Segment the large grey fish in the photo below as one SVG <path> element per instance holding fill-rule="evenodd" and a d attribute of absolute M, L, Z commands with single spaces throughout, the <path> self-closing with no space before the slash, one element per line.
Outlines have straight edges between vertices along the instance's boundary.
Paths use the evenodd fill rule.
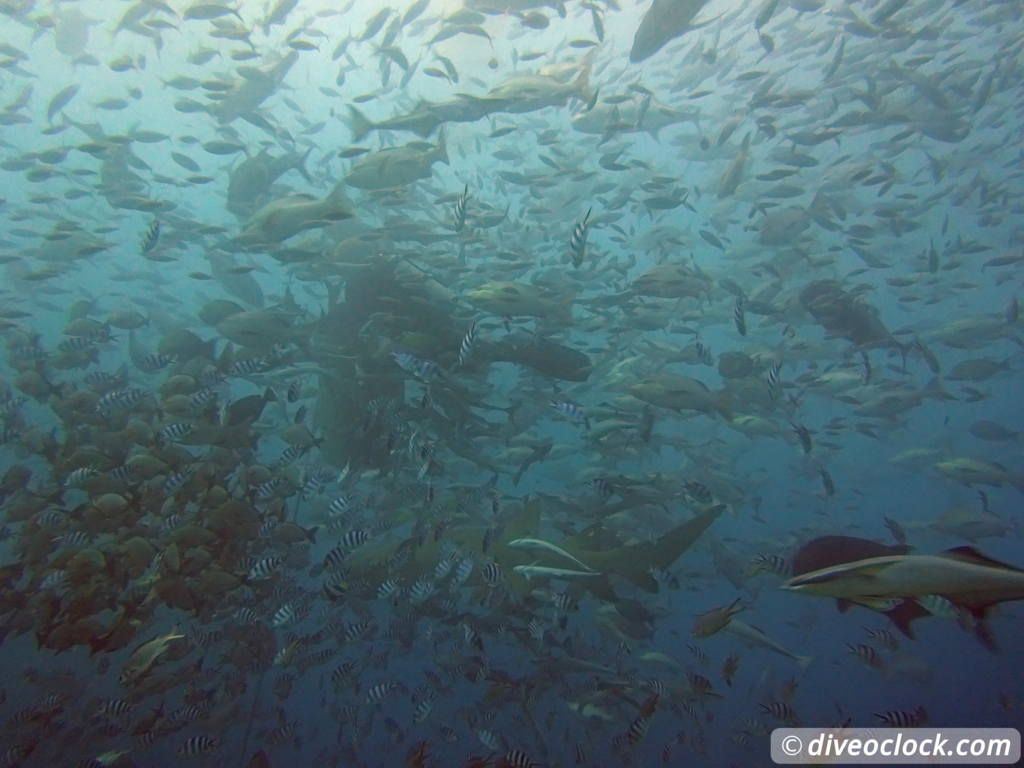
<path fill-rule="evenodd" d="M 449 164 L 443 131 L 436 146 L 417 141 L 401 146 L 383 149 L 366 157 L 356 164 L 345 178 L 345 183 L 362 189 L 377 190 L 403 186 L 431 176 L 433 164 L 438 161 Z"/>
<path fill-rule="evenodd" d="M 353 106 L 349 106 L 352 141 L 358 141 L 368 133 L 375 130 L 389 130 L 410 131 L 425 138 L 446 122 L 474 122 L 493 112 L 496 105 L 494 101 L 465 94 L 458 94 L 454 100 L 436 103 L 422 101 L 412 111 L 382 121 L 374 122 Z"/>
<path fill-rule="evenodd" d="M 308 194 L 293 195 L 273 201 L 262 208 L 251 218 L 238 236 L 224 245 L 227 250 L 249 249 L 263 249 L 277 244 L 305 230 L 324 227 L 353 216 L 352 207 L 342 191 L 340 183 L 327 197 L 319 200 Z"/>
<path fill-rule="evenodd" d="M 637 29 L 630 55 L 630 62 L 637 63 L 643 61 L 658 51 L 671 40 L 711 22 L 694 25 L 690 24 L 709 0 L 654 0 Z"/>
<path fill-rule="evenodd" d="M 661 129 L 671 125 L 687 122 L 699 125 L 700 109 L 681 110 L 669 107 L 656 101 L 651 97 L 632 96 L 627 100 L 617 104 L 599 103 L 592 109 L 580 112 L 572 117 L 573 128 L 583 133 L 601 135 L 635 132 L 649 132 L 656 138 Z"/>
<path fill-rule="evenodd" d="M 274 64 L 258 69 L 250 69 L 247 76 L 239 79 L 231 90 L 226 92 L 224 98 L 209 111 L 221 123 L 229 123 L 246 113 L 252 112 L 276 90 L 298 58 L 298 51 L 292 50 L 289 54 Z"/>
<path fill-rule="evenodd" d="M 231 172 L 228 189 L 228 210 L 240 217 L 250 216 L 261 203 L 278 177 L 294 167 L 307 181 L 311 180 L 305 168 L 305 162 L 312 150 L 310 148 L 303 156 L 296 152 L 290 152 L 278 157 L 271 157 L 266 148 L 257 155 L 246 159 Z"/>

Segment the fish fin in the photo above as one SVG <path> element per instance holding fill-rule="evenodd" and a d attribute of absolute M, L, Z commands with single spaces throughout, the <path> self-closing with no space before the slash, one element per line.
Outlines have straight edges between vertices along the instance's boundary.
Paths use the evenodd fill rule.
<path fill-rule="evenodd" d="M 306 167 L 306 163 L 310 154 L 313 151 L 311 146 L 299 161 L 295 168 L 303 177 L 308 182 L 312 185 L 313 180 L 310 176 Z"/>
<path fill-rule="evenodd" d="M 930 615 L 930 612 L 922 606 L 916 600 L 908 599 L 893 609 L 885 613 L 885 614 L 893 624 L 902 634 L 910 639 L 916 639 L 911 626 L 913 620 Z"/>
<path fill-rule="evenodd" d="M 836 605 L 838 612 L 843 613 L 849 610 L 852 604 L 849 600 L 843 599 L 836 599 Z"/>
<path fill-rule="evenodd" d="M 941 554 L 943 556 L 988 567 L 997 568 L 1020 573 L 1024 572 L 1020 569 L 1014 566 L 999 561 L 986 555 L 975 548 L 970 546 L 961 546 L 946 550 Z"/>
<path fill-rule="evenodd" d="M 931 379 L 922 391 L 922 396 L 940 400 L 958 400 L 958 398 L 943 389 L 940 379 L 936 376 Z"/>
<path fill-rule="evenodd" d="M 443 126 L 442 127 L 439 134 L 438 142 L 435 153 L 440 161 L 449 166 L 449 158 L 447 153 L 446 140 L 446 132 Z"/>
<path fill-rule="evenodd" d="M 814 657 L 810 656 L 796 656 L 795 659 L 802 672 L 805 672 L 814 660 Z"/>
<path fill-rule="evenodd" d="M 975 622 L 974 633 L 983 646 L 992 653 L 999 653 L 1000 649 L 988 624 L 983 620 L 980 619 Z"/>
<path fill-rule="evenodd" d="M 352 142 L 358 142 L 370 132 L 375 126 L 363 113 L 352 105 L 348 105 L 350 116 L 350 129 L 352 132 Z"/>
<path fill-rule="evenodd" d="M 588 55 L 584 60 L 578 77 L 576 81 L 576 86 L 579 98 L 585 103 L 589 103 L 594 96 L 594 92 L 591 90 L 590 81 L 590 77 L 593 59 L 593 55 Z"/>
<path fill-rule="evenodd" d="M 312 544 L 316 544 L 316 535 L 319 530 L 320 526 L 314 526 L 308 529 L 303 529 L 306 536 Z"/>

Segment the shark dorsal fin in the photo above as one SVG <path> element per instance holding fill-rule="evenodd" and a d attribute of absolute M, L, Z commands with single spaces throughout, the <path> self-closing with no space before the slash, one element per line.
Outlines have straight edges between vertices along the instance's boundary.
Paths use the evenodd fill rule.
<path fill-rule="evenodd" d="M 979 565 L 1013 571 L 1022 572 L 1019 568 L 997 560 L 988 556 L 971 546 L 966 545 L 949 549 L 941 553 L 945 556 Z"/>

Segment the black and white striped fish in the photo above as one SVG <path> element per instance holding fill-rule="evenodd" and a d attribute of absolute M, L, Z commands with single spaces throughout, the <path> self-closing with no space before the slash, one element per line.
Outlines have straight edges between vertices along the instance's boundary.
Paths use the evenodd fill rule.
<path fill-rule="evenodd" d="M 324 558 L 324 568 L 330 570 L 337 570 L 343 566 L 346 554 L 346 549 L 339 545 L 331 549 Z"/>
<path fill-rule="evenodd" d="M 477 320 L 473 318 L 466 333 L 461 341 L 456 363 L 456 368 L 462 368 L 468 360 L 472 353 L 477 339 Z"/>
<path fill-rule="evenodd" d="M 152 373 L 161 370 L 174 363 L 176 359 L 174 356 L 161 353 L 155 353 L 146 355 L 137 361 L 136 366 L 139 370 L 148 373 Z"/>
<path fill-rule="evenodd" d="M 184 757 L 193 757 L 207 755 L 213 752 L 218 748 L 219 744 L 217 740 L 205 735 L 199 735 L 187 739 L 183 744 L 178 747 L 177 754 Z"/>
<path fill-rule="evenodd" d="M 246 580 L 251 581 L 256 581 L 265 580 L 274 575 L 284 562 L 282 556 L 269 556 L 256 561 L 250 568 L 246 576 Z"/>
<path fill-rule="evenodd" d="M 485 582 L 490 587 L 495 587 L 502 579 L 503 574 L 501 568 L 496 562 L 487 562 L 481 569 L 481 575 Z"/>
<path fill-rule="evenodd" d="M 277 468 L 282 468 L 287 466 L 306 453 L 308 446 L 294 445 L 289 445 L 281 454 L 274 466 Z"/>
<path fill-rule="evenodd" d="M 78 468 L 70 473 L 65 480 L 64 484 L 65 488 L 78 487 L 84 482 L 101 474 L 97 468 L 90 466 Z"/>
<path fill-rule="evenodd" d="M 154 249 L 158 243 L 161 230 L 159 220 L 154 219 L 143 236 L 141 243 L 141 251 L 143 254 L 148 253 Z"/>
<path fill-rule="evenodd" d="M 339 575 L 334 575 L 325 582 L 323 586 L 324 595 L 332 602 L 340 600 L 344 598 L 348 590 L 347 582 Z"/>
<path fill-rule="evenodd" d="M 747 336 L 747 330 L 743 298 L 742 296 L 737 296 L 734 311 L 734 318 L 736 329 L 741 336 Z"/>
<path fill-rule="evenodd" d="M 454 211 L 454 229 L 457 233 L 464 228 L 467 214 L 468 192 L 468 183 L 464 189 L 463 193 L 457 198 Z"/>
<path fill-rule="evenodd" d="M 186 423 L 173 423 L 166 426 L 160 430 L 157 436 L 158 444 L 162 445 L 166 443 L 178 440 L 188 435 L 194 431 L 194 425 Z"/>
<path fill-rule="evenodd" d="M 770 394 L 774 398 L 778 396 L 780 385 L 781 362 L 777 360 L 772 360 L 767 370 L 766 378 Z"/>
<path fill-rule="evenodd" d="M 189 479 L 193 473 L 191 469 L 187 469 L 170 474 L 163 485 L 163 491 L 165 495 L 170 496 L 177 492 Z"/>
<path fill-rule="evenodd" d="M 366 543 L 369 539 L 367 532 L 361 529 L 354 529 L 347 532 L 340 540 L 339 545 L 340 546 L 350 550 L 359 547 Z"/>
<path fill-rule="evenodd" d="M 107 413 L 114 410 L 128 408 L 150 397 L 150 393 L 140 389 L 126 389 L 124 390 L 117 390 L 109 393 L 100 398 L 96 406 L 97 413 Z"/>
<path fill-rule="evenodd" d="M 590 430 L 590 422 L 583 409 L 578 405 L 569 401 L 551 401 L 549 405 L 572 422 L 577 423 L 583 423 L 586 429 Z"/>
<path fill-rule="evenodd" d="M 292 622 L 295 618 L 295 611 L 294 606 L 290 603 L 286 603 L 277 610 L 272 616 L 271 623 L 274 628 L 279 628 Z"/>
<path fill-rule="evenodd" d="M 588 222 L 592 207 L 582 220 L 576 223 L 571 234 L 569 245 L 574 268 L 579 268 L 584 261 L 587 241 L 588 229 Z"/>
<path fill-rule="evenodd" d="M 919 727 L 928 721 L 928 715 L 926 709 L 922 706 L 918 706 L 912 713 L 904 710 L 891 710 L 883 712 L 877 712 L 873 714 L 883 723 L 892 727 L 907 728 Z"/>
<path fill-rule="evenodd" d="M 392 682 L 375 684 L 367 690 L 366 704 L 375 704 L 379 703 L 398 688 L 397 684 Z"/>
<path fill-rule="evenodd" d="M 342 495 L 332 500 L 328 507 L 328 510 L 331 516 L 335 517 L 341 515 L 350 509 L 352 504 L 352 498 Z"/>

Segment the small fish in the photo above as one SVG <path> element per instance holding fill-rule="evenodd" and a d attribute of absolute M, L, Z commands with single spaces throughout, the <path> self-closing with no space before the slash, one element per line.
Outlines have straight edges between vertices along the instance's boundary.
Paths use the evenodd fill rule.
<path fill-rule="evenodd" d="M 822 482 L 823 488 L 827 496 L 834 496 L 836 491 L 834 483 L 830 474 L 823 466 L 819 466 L 818 471 Z"/>
<path fill-rule="evenodd" d="M 582 408 L 578 405 L 569 401 L 552 400 L 548 405 L 553 408 L 573 423 L 583 423 L 588 431 L 591 427 L 589 419 Z"/>
<path fill-rule="evenodd" d="M 709 347 L 698 340 L 695 343 L 695 347 L 697 351 L 700 362 L 705 365 L 710 366 L 714 363 L 712 353 Z"/>
<path fill-rule="evenodd" d="M 898 522 L 887 516 L 884 519 L 885 525 L 892 535 L 894 540 L 899 544 L 906 544 L 907 540 L 906 533 L 902 526 Z"/>
<path fill-rule="evenodd" d="M 467 213 L 468 193 L 468 183 L 463 192 L 456 201 L 454 213 L 455 220 L 454 227 L 456 232 L 462 231 L 465 225 Z"/>
<path fill-rule="evenodd" d="M 923 706 L 919 706 L 912 712 L 908 712 L 904 710 L 892 710 L 873 713 L 883 724 L 893 727 L 902 728 L 911 728 L 920 727 L 928 721 L 928 714 L 926 710 Z"/>
<path fill-rule="evenodd" d="M 810 454 L 813 446 L 810 431 L 804 426 L 800 424 L 791 423 L 792 428 L 799 440 L 804 453 L 806 454 Z"/>
<path fill-rule="evenodd" d="M 588 220 L 593 208 L 590 208 L 582 220 L 576 223 L 571 234 L 569 245 L 574 268 L 579 268 L 582 264 L 584 260 L 588 233 Z"/>
<path fill-rule="evenodd" d="M 476 318 L 471 323 L 461 342 L 456 362 L 456 368 L 462 368 L 471 355 L 477 338 L 477 333 L 478 327 Z"/>
<path fill-rule="evenodd" d="M 292 622 L 295 617 L 295 610 L 291 603 L 286 603 L 277 610 L 273 615 L 271 621 L 271 625 L 275 628 L 279 628 Z"/>
<path fill-rule="evenodd" d="M 734 311 L 734 319 L 737 332 L 742 336 L 747 336 L 747 328 L 745 318 L 744 304 L 742 296 L 737 296 Z"/>
<path fill-rule="evenodd" d="M 780 386 L 780 380 L 781 362 L 777 360 L 772 360 L 769 366 L 766 377 L 770 394 L 773 398 L 777 397 Z"/>
<path fill-rule="evenodd" d="M 159 221 L 154 219 L 145 233 L 141 242 L 141 252 L 145 254 L 150 252 L 155 248 L 158 243 L 160 235 L 160 225 Z"/>
<path fill-rule="evenodd" d="M 429 380 L 437 373 L 437 367 L 433 362 L 421 359 L 411 354 L 404 352 L 391 352 L 392 359 L 404 370 L 423 380 Z"/>
<path fill-rule="evenodd" d="M 713 496 L 710 490 L 704 485 L 697 481 L 684 481 L 683 486 L 687 493 L 697 502 L 703 504 L 709 504 L 713 501 Z"/>
<path fill-rule="evenodd" d="M 751 575 L 763 572 L 769 572 L 781 576 L 789 576 L 791 573 L 791 565 L 787 559 L 779 555 L 774 554 L 770 555 L 759 554 L 755 558 L 749 569 Z"/>
<path fill-rule="evenodd" d="M 781 701 L 773 701 L 768 704 L 760 704 L 762 712 L 771 716 L 782 722 L 794 722 L 796 719 L 796 713 L 792 706 L 787 702 Z"/>
<path fill-rule="evenodd" d="M 888 650 L 893 651 L 898 650 L 899 644 L 895 637 L 888 629 L 877 629 L 865 628 L 866 634 L 871 638 L 880 641 Z"/>
<path fill-rule="evenodd" d="M 268 579 L 276 573 L 283 563 L 283 558 L 279 556 L 271 556 L 256 561 L 250 568 L 246 576 L 246 581 L 260 581 Z"/>
<path fill-rule="evenodd" d="M 847 644 L 848 652 L 860 659 L 867 667 L 875 669 L 882 669 L 885 665 L 884 661 L 873 646 L 860 643 L 855 645 L 851 644 Z"/>
<path fill-rule="evenodd" d="M 723 679 L 727 685 L 731 687 L 735 675 L 738 669 L 739 659 L 738 654 L 733 653 L 726 657 L 723 663 L 722 674 Z"/>
<path fill-rule="evenodd" d="M 203 735 L 191 737 L 178 747 L 177 754 L 184 757 L 191 757 L 207 755 L 213 753 L 218 748 L 219 743 L 216 739 Z"/>

